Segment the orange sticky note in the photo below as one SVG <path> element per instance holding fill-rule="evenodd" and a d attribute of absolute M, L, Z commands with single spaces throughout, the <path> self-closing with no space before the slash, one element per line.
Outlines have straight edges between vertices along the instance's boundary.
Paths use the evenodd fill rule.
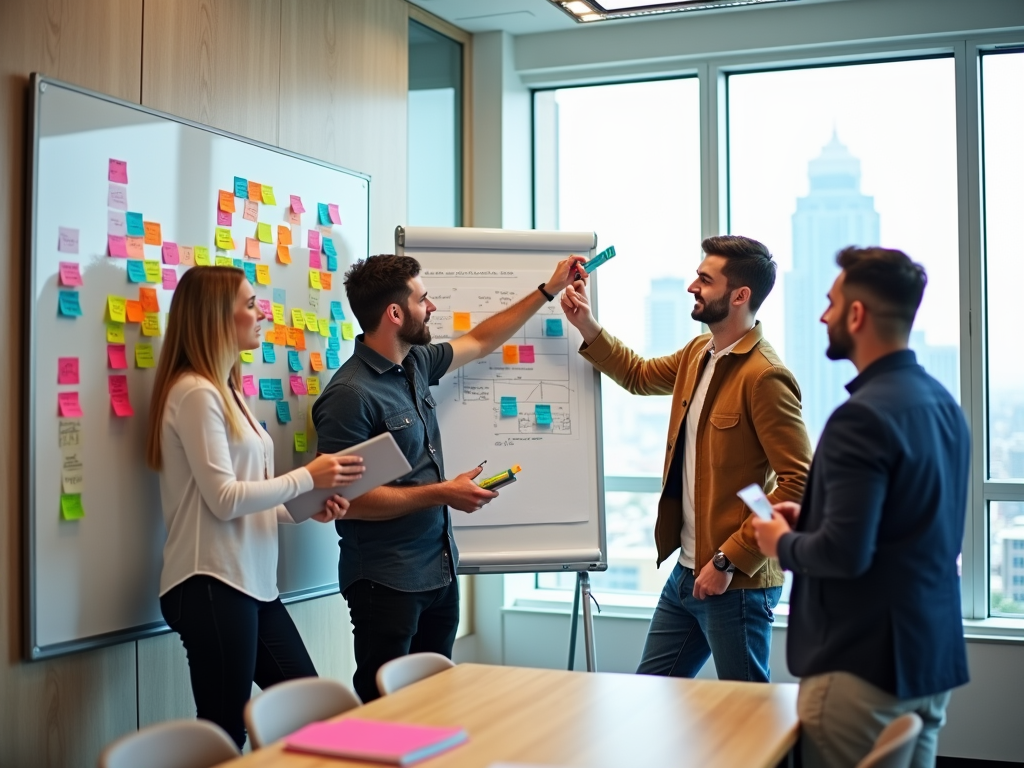
<path fill-rule="evenodd" d="M 285 245 L 279 244 L 277 248 L 277 257 L 279 262 L 285 264 L 290 264 L 291 262 L 290 249 Z"/>
<path fill-rule="evenodd" d="M 305 351 L 306 347 L 304 330 L 300 328 L 289 329 L 294 332 L 294 346 L 297 351 Z"/>
<path fill-rule="evenodd" d="M 137 259 L 144 259 L 144 249 L 143 251 L 144 238 L 129 236 L 126 239 L 126 249 L 128 258 Z"/>
<path fill-rule="evenodd" d="M 160 311 L 156 288 L 141 287 L 139 290 L 140 303 L 143 311 L 146 312 L 155 313 Z"/>
<path fill-rule="evenodd" d="M 324 368 L 321 352 L 310 352 L 310 362 L 311 366 L 314 371 L 322 371 Z"/>
<path fill-rule="evenodd" d="M 226 212 L 232 213 L 236 212 L 234 192 L 220 189 L 219 194 L 219 210 Z"/>
<path fill-rule="evenodd" d="M 519 364 L 519 349 L 518 345 L 510 344 L 512 345 L 504 345 L 502 349 L 503 357 L 503 363 L 509 365 Z"/>
<path fill-rule="evenodd" d="M 133 323 L 141 323 L 144 318 L 144 312 L 142 304 L 140 301 L 130 300 L 126 300 L 126 309 L 127 321 Z"/>
<path fill-rule="evenodd" d="M 260 252 L 260 248 L 259 243 L 256 239 L 247 237 L 246 240 L 245 257 L 256 260 L 261 259 Z"/>
<path fill-rule="evenodd" d="M 320 280 L 322 289 L 329 291 L 332 289 L 332 273 L 328 272 L 320 272 Z"/>
<path fill-rule="evenodd" d="M 286 327 L 287 346 L 296 347 L 297 345 L 297 336 L 302 336 L 302 331 L 299 330 L 292 327 Z"/>
<path fill-rule="evenodd" d="M 286 346 L 288 341 L 287 326 L 280 324 L 274 324 L 274 331 L 276 338 L 275 343 L 282 346 Z"/>
<path fill-rule="evenodd" d="M 156 222 L 144 222 L 144 243 L 150 245 L 162 245 L 161 225 Z"/>
<path fill-rule="evenodd" d="M 292 235 L 290 227 L 279 225 L 278 228 L 278 243 L 281 245 L 292 245 Z"/>
<path fill-rule="evenodd" d="M 249 201 L 257 202 L 262 200 L 262 186 L 259 182 L 249 181 L 248 184 L 248 197 Z"/>
<path fill-rule="evenodd" d="M 454 330 L 459 331 L 467 331 L 471 330 L 471 313 L 467 312 L 454 312 L 453 320 Z"/>

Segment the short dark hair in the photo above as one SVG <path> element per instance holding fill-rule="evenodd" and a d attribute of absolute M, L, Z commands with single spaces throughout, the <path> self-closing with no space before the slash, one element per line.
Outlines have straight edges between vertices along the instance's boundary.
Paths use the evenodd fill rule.
<path fill-rule="evenodd" d="M 836 263 L 844 271 L 844 295 L 860 298 L 857 294 L 865 294 L 868 298 L 868 309 L 874 316 L 876 327 L 880 335 L 888 340 L 898 338 L 904 340 L 908 338 L 927 283 L 926 270 L 922 265 L 914 262 L 902 251 L 875 246 L 863 248 L 851 246 L 840 251 L 836 257 Z"/>
<path fill-rule="evenodd" d="M 412 257 L 389 254 L 372 255 L 357 262 L 346 272 L 344 282 L 350 306 L 363 331 L 372 332 L 377 330 L 387 307 L 395 302 L 404 306 L 411 292 L 408 282 L 420 273 L 420 264 Z"/>
<path fill-rule="evenodd" d="M 706 238 L 702 243 L 702 250 L 707 255 L 721 256 L 727 261 L 722 271 L 727 280 L 727 285 L 730 291 L 745 286 L 751 290 L 750 306 L 754 313 L 758 310 L 774 286 L 776 275 L 777 265 L 767 247 L 760 242 L 743 236 L 723 235 Z"/>

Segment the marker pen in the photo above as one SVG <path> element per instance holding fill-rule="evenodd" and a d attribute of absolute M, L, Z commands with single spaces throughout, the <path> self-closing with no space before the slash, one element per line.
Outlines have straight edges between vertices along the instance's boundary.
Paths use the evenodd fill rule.
<path fill-rule="evenodd" d="M 516 481 L 516 474 L 522 470 L 521 466 L 517 464 L 506 471 L 483 480 L 477 484 L 482 488 L 493 491 L 503 486 Z"/>

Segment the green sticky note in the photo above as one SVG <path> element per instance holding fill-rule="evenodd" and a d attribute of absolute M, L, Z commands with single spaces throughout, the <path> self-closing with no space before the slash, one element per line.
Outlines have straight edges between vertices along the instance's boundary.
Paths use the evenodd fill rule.
<path fill-rule="evenodd" d="M 308 451 L 307 444 L 307 437 L 305 432 L 296 432 L 294 435 L 294 446 L 296 452 L 304 453 Z"/>
<path fill-rule="evenodd" d="M 154 260 L 147 260 L 143 262 L 146 282 L 153 283 L 160 283 L 162 279 L 161 266 L 161 262 Z"/>
<path fill-rule="evenodd" d="M 272 234 L 270 225 L 267 223 L 259 222 L 257 229 L 257 236 L 259 241 L 265 243 L 269 244 L 273 242 Z"/>
<path fill-rule="evenodd" d="M 84 517 L 84 508 L 82 502 L 81 494 L 61 494 L 61 511 L 63 519 L 68 520 L 76 520 Z"/>
<path fill-rule="evenodd" d="M 206 246 L 195 246 L 194 253 L 195 264 L 199 266 L 210 266 L 211 264 L 209 250 Z"/>
<path fill-rule="evenodd" d="M 347 340 L 353 340 L 355 335 L 354 332 L 354 327 L 352 323 L 348 321 L 343 321 L 341 324 L 341 329 L 342 339 Z"/>

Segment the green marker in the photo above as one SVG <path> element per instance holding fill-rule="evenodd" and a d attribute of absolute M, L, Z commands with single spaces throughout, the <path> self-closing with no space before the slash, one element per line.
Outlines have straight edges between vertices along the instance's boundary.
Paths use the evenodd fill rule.
<path fill-rule="evenodd" d="M 499 474 L 483 480 L 478 483 L 479 487 L 483 488 L 487 490 L 495 491 L 499 488 L 511 483 L 516 482 L 516 473 L 520 472 L 522 468 L 518 464 Z"/>

